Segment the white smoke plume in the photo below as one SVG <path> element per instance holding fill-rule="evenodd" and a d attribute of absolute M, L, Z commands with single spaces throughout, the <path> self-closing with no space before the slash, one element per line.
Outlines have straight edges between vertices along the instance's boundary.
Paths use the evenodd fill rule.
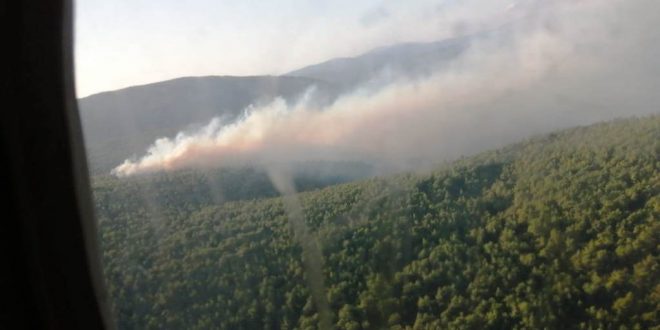
<path fill-rule="evenodd" d="M 508 6 L 496 20 L 507 22 L 496 31 L 474 40 L 469 49 L 448 67 L 426 78 L 418 80 L 397 79 L 377 90 L 362 88 L 342 96 L 329 106 L 319 109 L 304 97 L 296 105 L 288 105 L 281 99 L 265 106 L 249 108 L 241 120 L 226 126 L 217 118 L 197 132 L 158 139 L 141 158 L 127 160 L 112 171 L 118 176 L 191 167 L 211 167 L 247 163 L 264 165 L 309 160 L 360 160 L 397 165 L 412 161 L 431 162 L 450 159 L 506 144 L 527 136 L 566 127 L 626 116 L 660 112 L 660 30 L 655 27 L 660 17 L 660 3 L 648 0 L 585 0 L 581 1 L 520 1 Z"/>

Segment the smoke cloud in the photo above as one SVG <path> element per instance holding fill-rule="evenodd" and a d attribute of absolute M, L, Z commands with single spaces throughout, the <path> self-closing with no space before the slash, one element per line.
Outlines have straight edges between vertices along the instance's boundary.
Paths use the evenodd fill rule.
<path fill-rule="evenodd" d="M 497 22 L 505 22 L 495 29 L 471 38 L 469 49 L 443 69 L 427 77 L 416 79 L 392 77 L 387 84 L 376 89 L 366 86 L 342 95 L 331 105 L 320 107 L 310 100 L 314 94 L 312 89 L 294 105 L 279 99 L 265 106 L 247 108 L 241 120 L 227 124 L 216 118 L 198 132 L 180 133 L 175 137 L 158 139 L 141 158 L 126 160 L 112 171 L 119 176 L 192 167 L 212 167 L 243 164 L 269 165 L 308 160 L 357 160 L 383 164 L 398 168 L 447 160 L 510 143 L 533 134 L 620 117 L 660 112 L 660 30 L 655 26 L 660 20 L 660 3 L 649 0 L 584 0 L 580 1 L 520 1 L 509 5 L 504 13 L 496 18 Z"/>

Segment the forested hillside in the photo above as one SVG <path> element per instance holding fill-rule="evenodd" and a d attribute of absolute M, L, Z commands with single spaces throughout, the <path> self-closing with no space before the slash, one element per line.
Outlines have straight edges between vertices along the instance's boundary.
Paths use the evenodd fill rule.
<path fill-rule="evenodd" d="M 347 183 L 297 194 L 308 230 L 303 238 L 322 249 L 323 285 L 335 329 L 659 329 L 660 321 L 660 116 L 616 121 L 563 131 L 465 159 L 424 174 L 406 174 Z M 201 175 L 183 173 L 134 179 L 95 178 L 94 187 L 107 285 L 114 306 L 113 311 L 120 329 L 317 329 L 320 316 L 308 289 L 310 278 L 288 217 L 286 199 L 245 192 L 220 202 L 210 197 Z"/>

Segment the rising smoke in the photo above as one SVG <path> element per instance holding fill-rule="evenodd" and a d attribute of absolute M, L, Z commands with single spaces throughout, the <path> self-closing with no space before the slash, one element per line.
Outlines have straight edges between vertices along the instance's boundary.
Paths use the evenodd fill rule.
<path fill-rule="evenodd" d="M 394 78 L 380 89 L 358 88 L 341 96 L 331 105 L 320 108 L 306 96 L 293 106 L 280 99 L 265 106 L 248 108 L 240 120 L 226 125 L 216 118 L 199 131 L 157 140 L 141 158 L 127 160 L 112 171 L 118 176 L 191 167 L 213 167 L 246 163 L 266 166 L 306 160 L 359 160 L 405 167 L 414 159 L 416 164 L 447 160 L 506 144 L 533 134 L 625 116 L 650 114 L 660 112 L 660 31 L 656 25 L 660 17 L 660 3 L 649 0 L 585 0 L 581 1 L 520 1 L 509 6 L 497 20 L 503 23 L 491 31 L 473 38 L 468 50 L 442 70 L 424 78 Z"/>
<path fill-rule="evenodd" d="M 404 169 L 453 158 L 506 144 L 531 135 L 562 128 L 625 116 L 650 114 L 660 112 L 660 30 L 655 27 L 660 17 L 660 5 L 650 0 L 605 0 L 559 1 L 520 1 L 495 20 L 502 25 L 484 24 L 491 30 L 471 40 L 469 49 L 442 70 L 423 78 L 394 77 L 386 84 L 368 84 L 343 95 L 330 105 L 321 107 L 313 99 L 313 88 L 294 105 L 279 98 L 268 105 L 248 108 L 240 120 L 227 124 L 216 118 L 197 132 L 179 134 L 174 138 L 157 139 L 142 158 L 126 160 L 112 171 L 119 176 L 192 167 L 213 167 L 247 164 L 265 166 L 274 185 L 284 197 L 282 201 L 296 242 L 302 247 L 306 280 L 319 317 L 319 328 L 332 329 L 332 317 L 324 288 L 322 247 L 304 222 L 304 214 L 286 164 L 309 160 L 336 160 L 365 161 Z"/>

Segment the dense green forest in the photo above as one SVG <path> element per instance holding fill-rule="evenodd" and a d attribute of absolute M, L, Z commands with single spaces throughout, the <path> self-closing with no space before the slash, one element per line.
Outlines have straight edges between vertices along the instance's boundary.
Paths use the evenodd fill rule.
<path fill-rule="evenodd" d="M 562 131 L 445 165 L 431 172 L 365 179 L 318 189 L 324 184 L 298 185 L 308 191 L 296 195 L 306 226 L 302 231 L 289 219 L 291 197 L 279 197 L 264 176 L 251 183 L 187 172 L 123 179 L 96 177 L 93 183 L 107 284 L 118 326 L 123 329 L 318 329 L 324 314 L 336 329 L 660 329 L 660 116 L 610 122 Z M 309 275 L 310 260 L 322 266 L 322 279 Z M 310 283 L 323 286 L 323 298 L 314 300 L 310 292 Z M 323 257 L 315 260 L 303 245 L 317 246 Z M 217 186 L 231 185 L 219 193 L 212 188 Z M 328 313 L 318 313 L 326 305 Z"/>

